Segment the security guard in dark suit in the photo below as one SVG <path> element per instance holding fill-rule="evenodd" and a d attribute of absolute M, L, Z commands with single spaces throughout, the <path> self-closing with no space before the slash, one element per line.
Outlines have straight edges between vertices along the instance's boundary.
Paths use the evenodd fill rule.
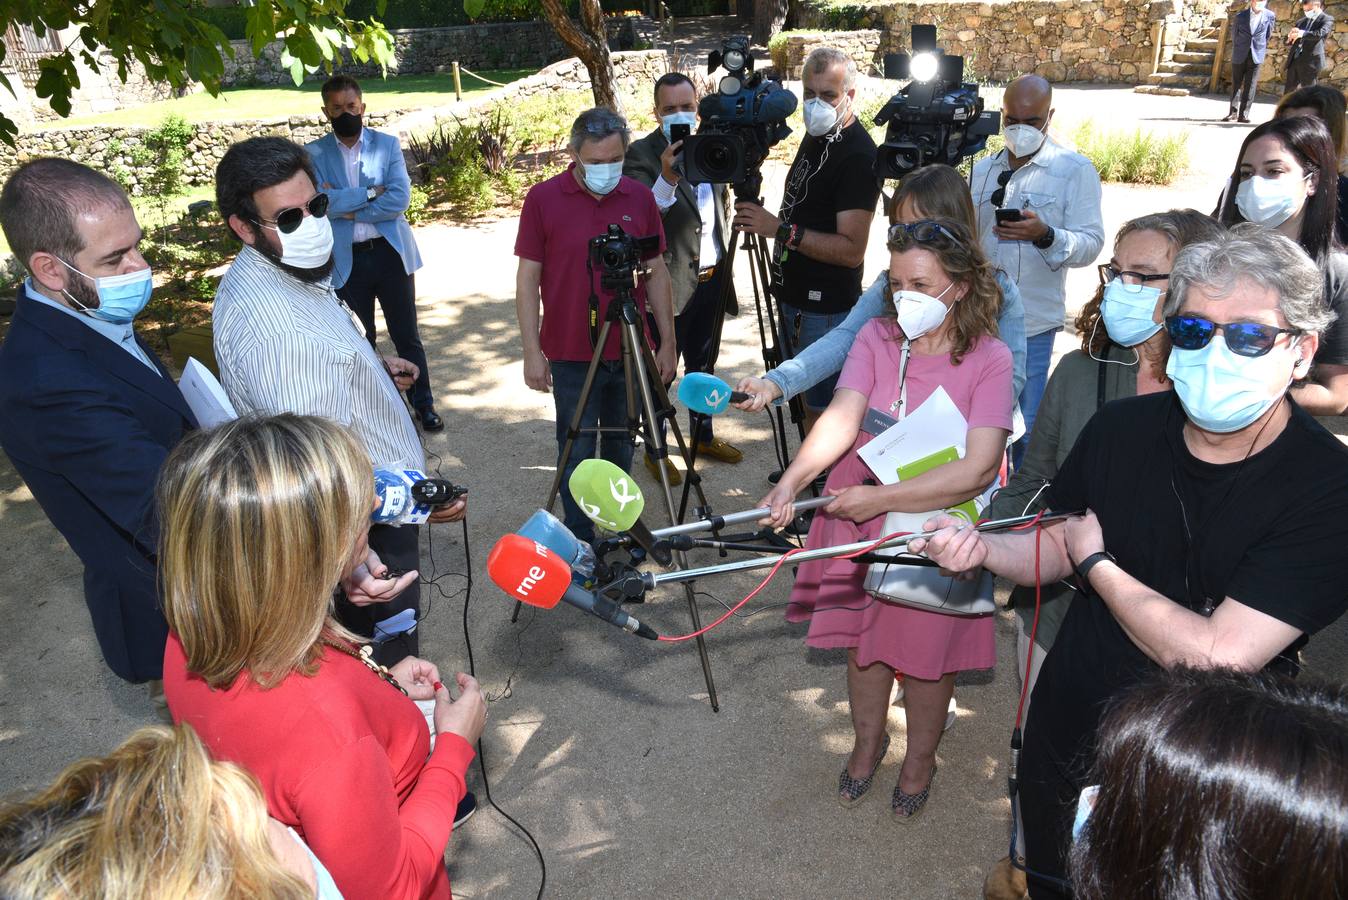
<path fill-rule="evenodd" d="M 1319 71 L 1324 68 L 1326 61 L 1324 45 L 1325 38 L 1333 33 L 1335 19 L 1322 9 L 1322 0 L 1306 0 L 1301 5 L 1304 15 L 1289 32 L 1288 40 L 1289 48 L 1286 70 L 1285 93 L 1317 83 Z"/>
<path fill-rule="evenodd" d="M 670 144 L 669 132 L 672 125 L 685 124 L 696 130 L 697 91 L 689 78 L 681 73 L 668 73 L 655 83 L 655 113 L 661 127 L 628 146 L 623 173 L 651 187 L 662 214 L 667 246 L 665 257 L 672 281 L 676 339 L 687 372 L 712 372 L 715 363 L 713 343 L 720 312 L 722 280 L 732 278 L 729 267 L 720 265 L 727 249 L 729 193 L 725 185 L 691 184 L 681 176 L 677 162 L 681 142 Z M 741 451 L 721 439 L 713 438 L 709 420 L 703 427 L 697 451 L 699 457 L 709 456 L 733 464 L 743 458 Z M 727 313 L 737 313 L 732 286 Z M 653 461 L 647 456 L 647 468 L 655 469 Z"/>

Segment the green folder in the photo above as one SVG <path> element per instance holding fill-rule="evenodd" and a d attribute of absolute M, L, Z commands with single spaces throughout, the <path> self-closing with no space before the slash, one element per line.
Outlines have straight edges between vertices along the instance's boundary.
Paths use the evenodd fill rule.
<path fill-rule="evenodd" d="M 951 446 L 910 463 L 898 467 L 897 473 L 900 483 L 944 464 L 952 462 L 960 458 L 956 448 Z M 974 499 L 970 500 L 944 510 L 948 514 L 965 519 L 971 524 L 975 524 L 979 518 Z"/>

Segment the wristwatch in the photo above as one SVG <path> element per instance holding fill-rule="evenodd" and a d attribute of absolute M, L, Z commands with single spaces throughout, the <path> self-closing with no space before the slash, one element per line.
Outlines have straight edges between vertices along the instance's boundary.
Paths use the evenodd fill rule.
<path fill-rule="evenodd" d="M 776 232 L 776 240 L 784 247 L 786 247 L 791 235 L 791 225 L 785 222 L 780 222 Z"/>
<path fill-rule="evenodd" d="M 1095 566 L 1104 561 L 1108 561 L 1117 564 L 1115 557 L 1107 551 L 1101 550 L 1089 555 L 1075 566 L 1076 573 L 1083 587 L 1089 587 L 1089 573 Z"/>
<path fill-rule="evenodd" d="M 378 194 L 374 186 L 368 186 L 366 192 L 366 202 L 373 202 L 377 198 Z"/>
<path fill-rule="evenodd" d="M 1044 235 L 1032 242 L 1034 247 L 1043 250 L 1047 250 L 1052 246 L 1055 236 L 1054 229 L 1050 226 L 1045 226 L 1047 230 Z"/>

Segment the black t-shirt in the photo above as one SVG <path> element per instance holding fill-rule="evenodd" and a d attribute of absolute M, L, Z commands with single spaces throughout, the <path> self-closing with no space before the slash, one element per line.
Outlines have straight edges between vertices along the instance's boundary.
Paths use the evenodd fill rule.
<path fill-rule="evenodd" d="M 784 223 L 799 225 L 810 230 L 837 233 L 837 213 L 852 210 L 874 211 L 880 191 L 880 184 L 873 171 L 877 147 L 859 119 L 840 131 L 834 140 L 805 135 L 787 177 L 780 217 Z M 780 301 L 810 313 L 833 314 L 849 311 L 861 294 L 862 266 L 852 268 L 832 265 L 808 258 L 800 252 L 774 246 L 775 259 L 781 259 L 780 267 L 774 266 L 774 295 Z"/>
<path fill-rule="evenodd" d="M 1341 251 L 1331 251 L 1324 266 L 1324 279 L 1325 301 L 1337 317 L 1323 334 L 1314 359 L 1316 363 L 1339 365 L 1348 365 L 1348 254 Z"/>
<path fill-rule="evenodd" d="M 1290 422 L 1272 444 L 1240 463 L 1213 465 L 1194 458 L 1181 435 L 1185 417 L 1174 392 L 1111 401 L 1089 421 L 1047 492 L 1050 509 L 1092 509 L 1102 525 L 1105 546 L 1125 572 L 1172 600 L 1200 613 L 1229 597 L 1311 635 L 1330 624 L 1348 608 L 1348 449 L 1291 400 Z M 1101 598 L 1081 595 L 1071 604 L 1035 688 L 1027 736 L 1059 762 L 1083 773 L 1093 755 L 1095 733 L 1106 702 L 1157 668 L 1128 637 Z M 1286 660 L 1306 641 L 1305 636 L 1283 652 Z"/>

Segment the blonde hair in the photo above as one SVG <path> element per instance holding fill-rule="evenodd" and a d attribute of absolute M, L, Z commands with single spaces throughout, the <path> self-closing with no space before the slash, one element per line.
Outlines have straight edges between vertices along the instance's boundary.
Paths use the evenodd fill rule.
<path fill-rule="evenodd" d="M 920 242 L 913 238 L 904 225 L 891 226 L 886 247 L 894 254 L 922 248 L 934 254 L 942 269 L 952 282 L 967 287 L 964 296 L 954 304 L 949 314 L 952 364 L 959 365 L 964 355 L 970 352 L 982 337 L 998 337 L 998 317 L 1002 303 L 1002 293 L 992 268 L 968 226 L 955 219 L 938 217 L 922 220 L 938 224 L 956 239 L 952 240 L 942 236 L 931 242 Z M 897 322 L 897 311 L 893 304 L 893 295 L 886 275 L 884 292 L 889 305 L 888 318 Z"/>
<path fill-rule="evenodd" d="M 345 428 L 322 418 L 284 414 L 243 419 L 186 437 L 170 455 L 161 472 L 158 491 L 161 521 L 160 563 L 165 617 L 184 648 L 188 670 L 215 688 L 229 687 L 244 670 L 265 690 L 293 673 L 315 675 L 324 641 L 358 641 L 331 618 L 333 592 L 352 562 L 352 549 L 367 527 L 374 500 L 372 468 L 365 450 Z"/>
<path fill-rule="evenodd" d="M 254 777 L 237 765 L 213 762 L 195 732 L 188 725 L 146 727 L 137 731 L 107 757 L 83 759 L 67 767 L 50 787 L 31 798 L 0 808 L 0 893 L 8 900 L 99 898 L 103 900 L 192 897 L 196 900 L 311 899 L 313 890 L 285 867 L 269 842 L 267 809 Z"/>

